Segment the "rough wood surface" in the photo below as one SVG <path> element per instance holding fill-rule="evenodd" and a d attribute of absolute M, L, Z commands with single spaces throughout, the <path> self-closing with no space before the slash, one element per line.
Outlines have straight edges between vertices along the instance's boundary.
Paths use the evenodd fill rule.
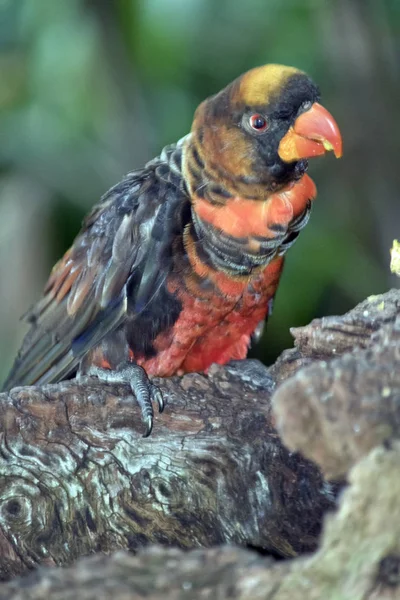
<path fill-rule="evenodd" d="M 272 402 L 278 430 L 287 446 L 298 451 L 318 463 L 328 478 L 343 478 L 351 467 L 371 449 L 387 440 L 399 437 L 400 433 L 400 291 L 394 290 L 386 294 L 369 298 L 343 317 L 332 317 L 316 320 L 308 326 L 294 331 L 297 353 L 309 364 L 309 357 L 322 359 L 300 370 L 277 389 Z"/>
<path fill-rule="evenodd" d="M 124 386 L 109 386 L 90 380 L 86 383 L 69 382 L 37 388 L 18 388 L 0 396 L 0 565 L 3 579 L 42 563 L 64 565 L 83 555 L 99 551 L 108 552 L 122 548 L 135 550 L 149 543 L 167 544 L 187 549 L 229 543 L 251 546 L 285 556 L 315 549 L 323 513 L 334 504 L 332 489 L 323 479 L 317 467 L 284 447 L 272 426 L 269 399 L 274 385 L 265 368 L 255 360 L 212 369 L 208 377 L 196 374 L 159 381 L 168 405 L 163 414 L 157 417 L 152 436 L 144 440 L 138 407 Z"/>
<path fill-rule="evenodd" d="M 350 600 L 400 597 L 400 426 L 400 291 L 394 290 L 384 295 L 370 298 L 345 316 L 324 318 L 294 332 L 296 348 L 286 352 L 268 371 L 253 360 L 213 369 L 209 377 L 194 375 L 162 382 L 169 401 L 165 414 L 157 418 L 154 434 L 148 441 L 141 438 L 137 411 L 123 388 L 103 388 L 92 382 L 80 387 L 71 382 L 34 391 L 21 388 L 4 397 L 0 405 L 2 426 L 0 504 L 0 550 L 5 575 L 39 563 L 63 564 L 84 553 L 124 547 L 139 548 L 142 542 L 171 542 L 185 549 L 227 543 L 255 546 L 288 556 L 313 548 L 322 514 L 332 503 L 332 487 L 322 479 L 316 466 L 282 447 L 273 422 L 286 443 L 318 462 L 328 478 L 347 478 L 350 484 L 340 497 L 339 511 L 327 516 L 320 548 L 308 557 L 276 562 L 248 551 L 225 547 L 184 551 L 151 547 L 134 556 L 124 552 L 84 559 L 67 569 L 44 568 L 0 586 L 0 598 L 15 600 L 90 598 L 122 600 L 134 599 L 227 598 L 311 599 L 336 597 Z"/>
<path fill-rule="evenodd" d="M 327 521 L 321 548 L 310 557 L 275 563 L 252 552 L 230 547 L 196 550 L 188 552 L 153 547 L 134 556 L 120 551 L 109 557 L 99 555 L 82 560 L 68 569 L 42 569 L 26 577 L 0 586 L 0 600 L 147 600 L 302 600 L 386 600 L 400 598 L 400 479 L 399 475 L 400 443 L 395 443 L 392 449 L 377 448 L 351 471 L 350 486 L 343 494 L 340 510 Z"/>

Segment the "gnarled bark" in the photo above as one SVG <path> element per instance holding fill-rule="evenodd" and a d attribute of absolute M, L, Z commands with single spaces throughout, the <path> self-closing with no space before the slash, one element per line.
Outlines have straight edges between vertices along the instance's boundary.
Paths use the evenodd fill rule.
<path fill-rule="evenodd" d="M 394 290 L 381 296 L 371 297 L 343 317 L 330 317 L 314 321 L 308 326 L 294 331 L 297 350 L 289 351 L 303 356 L 323 359 L 300 370 L 277 389 L 272 402 L 279 432 L 287 446 L 294 450 L 298 450 L 321 466 L 326 476 L 330 478 L 343 478 L 351 467 L 372 448 L 386 441 L 400 436 L 400 290 Z"/>
<path fill-rule="evenodd" d="M 315 465 L 284 448 L 271 423 L 269 397 L 274 385 L 265 368 L 254 360 L 211 369 L 209 377 L 195 374 L 158 381 L 168 403 L 165 413 L 157 417 L 152 437 L 145 439 L 141 437 L 142 426 L 138 409 L 125 386 L 107 386 L 92 380 L 86 383 L 66 382 L 41 388 L 16 388 L 8 395 L 2 394 L 0 404 L 1 441 L 0 448 L 0 552 L 3 578 L 43 563 L 64 565 L 83 555 L 98 551 L 108 552 L 120 548 L 135 550 L 149 543 L 167 544 L 187 549 L 229 543 L 252 546 L 285 556 L 315 549 L 323 512 L 334 504 L 332 491 Z"/>
<path fill-rule="evenodd" d="M 44 568 L 27 577 L 0 586 L 0 598 L 18 600 L 41 598 L 64 599 L 72 597 L 122 600 L 138 598 L 270 598 L 276 600 L 304 598 L 394 598 L 399 593 L 400 537 L 400 425 L 400 290 L 370 298 L 343 317 L 328 317 L 294 331 L 296 348 L 286 352 L 269 371 L 253 360 L 213 368 L 208 377 L 195 374 L 159 382 L 170 405 L 157 420 L 152 438 L 141 439 L 139 413 L 124 387 L 109 387 L 90 382 L 80 386 L 73 382 L 37 389 L 21 388 L 3 396 L 0 408 L 3 431 L 0 495 L 0 551 L 5 575 L 40 563 L 65 564 L 77 556 L 97 550 L 134 549 L 147 542 L 171 543 L 186 549 L 229 542 L 257 547 L 288 556 L 314 548 L 322 513 L 333 504 L 332 488 L 321 476 L 316 465 L 283 448 L 273 424 L 288 445 L 318 462 L 328 478 L 347 478 L 350 484 L 341 497 L 338 513 L 328 516 L 319 550 L 309 557 L 276 563 L 247 551 L 222 548 L 185 552 L 152 547 L 134 556 L 124 553 L 85 559 L 66 570 Z"/>
<path fill-rule="evenodd" d="M 350 486 L 343 495 L 339 512 L 330 517 L 326 525 L 320 550 L 310 557 L 275 563 L 252 552 L 230 547 L 196 550 L 188 552 L 152 547 L 136 556 L 121 551 L 107 557 L 100 555 L 82 560 L 68 569 L 44 568 L 28 576 L 0 586 L 0 600 L 109 600 L 137 600 L 145 598 L 149 600 L 227 600 L 233 598 L 240 600 L 318 600 L 336 598 L 343 600 L 378 600 L 399 598 L 400 577 L 400 480 L 399 476 L 400 446 L 397 441 L 392 449 L 376 448 L 354 468 L 350 475 Z"/>

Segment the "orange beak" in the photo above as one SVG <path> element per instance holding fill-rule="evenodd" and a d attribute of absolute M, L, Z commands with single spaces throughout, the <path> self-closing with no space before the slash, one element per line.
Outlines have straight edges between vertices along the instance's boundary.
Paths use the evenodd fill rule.
<path fill-rule="evenodd" d="M 318 103 L 314 103 L 308 111 L 303 113 L 298 117 L 293 125 L 281 140 L 278 151 L 280 158 L 285 162 L 290 162 L 322 155 L 329 151 L 333 151 L 337 158 L 342 157 L 342 138 L 337 124 L 332 116 L 323 106 Z"/>

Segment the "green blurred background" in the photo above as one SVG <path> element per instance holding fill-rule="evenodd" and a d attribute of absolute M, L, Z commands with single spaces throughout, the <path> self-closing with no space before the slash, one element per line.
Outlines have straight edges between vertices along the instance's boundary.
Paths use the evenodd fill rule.
<path fill-rule="evenodd" d="M 341 162 L 329 157 L 313 161 L 310 171 L 320 190 L 310 223 L 288 255 L 287 265 L 267 333 L 253 353 L 269 363 L 291 341 L 289 327 L 307 323 L 312 317 L 343 312 L 368 295 L 378 293 L 396 284 L 389 274 L 389 250 L 393 237 L 399 237 L 400 143 L 400 0 L 0 0 L 0 380 L 5 376 L 26 328 L 18 319 L 39 296 L 51 267 L 77 234 L 83 216 L 107 189 L 129 170 L 139 167 L 189 130 L 194 109 L 200 101 L 249 68 L 268 62 L 290 64 L 306 70 L 321 87 L 324 105 L 333 113 L 343 131 L 345 152 Z"/>

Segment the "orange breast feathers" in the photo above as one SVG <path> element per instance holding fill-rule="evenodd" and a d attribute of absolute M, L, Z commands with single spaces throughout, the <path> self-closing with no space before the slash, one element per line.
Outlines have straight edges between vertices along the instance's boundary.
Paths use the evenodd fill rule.
<path fill-rule="evenodd" d="M 183 286 L 178 278 L 169 282 L 169 292 L 177 293 L 182 305 L 181 314 L 172 328 L 160 334 L 154 342 L 156 356 L 146 359 L 137 358 L 137 362 L 151 375 L 167 376 L 195 371 L 206 371 L 213 362 L 223 364 L 232 359 L 242 359 L 246 357 L 251 335 L 259 322 L 267 317 L 268 301 L 275 295 L 283 265 L 283 257 L 277 256 L 251 277 L 245 276 L 234 277 L 209 267 L 197 256 L 195 245 L 190 236 L 186 236 L 185 245 L 194 273 L 202 279 L 207 278 L 215 284 L 215 293 L 202 291 L 196 278 L 187 277 Z M 308 201 L 316 196 L 316 186 L 307 174 L 297 182 L 289 185 L 281 191 L 270 195 L 266 201 L 235 198 L 230 199 L 222 205 L 214 205 L 200 197 L 194 197 L 193 204 L 200 219 L 216 227 L 225 234 L 238 238 L 273 238 L 277 235 L 272 226 L 278 224 L 285 227 L 306 209 Z"/>
<path fill-rule="evenodd" d="M 266 318 L 268 310 L 268 301 L 275 295 L 283 265 L 283 257 L 276 257 L 250 282 L 242 282 L 242 290 L 240 295 L 228 297 L 217 293 L 201 298 L 184 289 L 177 280 L 169 285 L 170 292 L 177 291 L 182 304 L 182 312 L 173 327 L 159 335 L 154 342 L 155 356 L 147 359 L 137 357 L 137 363 L 145 368 L 148 374 L 154 376 L 168 376 L 190 372 L 205 371 L 214 363 L 224 364 L 233 359 L 244 359 L 247 354 L 251 335 L 259 323 Z"/>
<path fill-rule="evenodd" d="M 316 186 L 310 177 L 306 173 L 299 181 L 289 185 L 278 193 L 271 194 L 266 201 L 235 198 L 228 199 L 223 205 L 215 205 L 202 198 L 195 196 L 193 200 L 193 205 L 200 219 L 216 227 L 228 235 L 239 238 L 255 236 L 264 238 L 275 237 L 276 233 L 269 227 L 279 224 L 287 227 L 291 220 L 301 214 L 305 209 L 308 201 L 316 198 Z"/>

